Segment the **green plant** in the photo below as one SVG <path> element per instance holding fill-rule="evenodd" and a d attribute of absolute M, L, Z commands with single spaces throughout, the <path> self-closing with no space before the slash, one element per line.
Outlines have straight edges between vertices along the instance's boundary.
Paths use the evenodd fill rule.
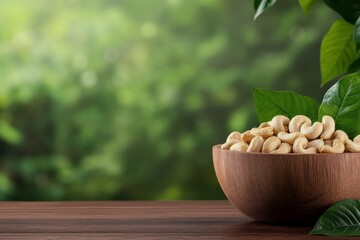
<path fill-rule="evenodd" d="M 360 90 L 360 73 L 356 71 L 360 68 L 360 0 L 324 0 L 325 4 L 342 16 L 344 20 L 338 20 L 334 22 L 327 34 L 323 38 L 320 51 L 320 65 L 322 77 L 321 84 L 322 86 L 335 78 L 347 73 L 352 73 L 343 77 L 328 90 L 324 96 L 320 106 L 313 100 L 293 92 L 279 92 L 261 89 L 254 89 L 253 94 L 257 112 L 260 122 L 268 121 L 274 116 L 280 114 L 290 117 L 297 114 L 303 114 L 308 116 L 313 119 L 321 119 L 324 115 L 328 115 L 334 118 L 337 128 L 346 132 L 351 139 L 360 133 L 360 106 L 359 102 Z M 335 204 L 331 207 L 321 216 L 316 225 L 310 234 L 317 234 L 337 236 L 360 236 L 360 200 L 345 200 Z M 276 0 L 254 0 L 255 14 L 255 19 L 268 8 L 275 4 Z M 308 11 L 316 0 L 298 0 L 304 11 Z"/>
<path fill-rule="evenodd" d="M 263 122 L 270 121 L 275 115 L 283 115 L 291 118 L 296 115 L 306 115 L 314 121 L 319 120 L 319 122 L 324 115 L 328 115 L 334 118 L 337 128 L 344 131 L 352 138 L 360 134 L 360 125 L 355 123 L 360 122 L 360 104 L 358 103 L 360 94 L 360 73 L 354 73 L 343 77 L 326 92 L 322 101 L 321 105 L 311 98 L 289 91 L 273 91 L 265 89 L 259 89 L 257 88 L 253 90 L 253 95 L 259 122 Z"/>
<path fill-rule="evenodd" d="M 321 84 L 322 86 L 335 78 L 345 74 L 355 72 L 360 69 L 360 5 L 358 0 L 324 0 L 325 4 L 342 16 L 343 19 L 335 21 L 332 25 L 322 41 L 320 52 L 320 65 L 322 77 Z M 276 0 L 254 0 L 255 15 L 255 19 L 267 9 L 275 4 Z M 308 12 L 317 0 L 299 0 L 300 5 L 305 12 Z"/>
<path fill-rule="evenodd" d="M 325 212 L 319 219 L 310 234 L 317 235 L 342 236 L 360 236 L 360 200 L 349 200 L 351 199 L 337 202 L 327 210 Z"/>
<path fill-rule="evenodd" d="M 264 89 L 253 89 L 254 100 L 256 107 L 258 115 L 258 119 L 260 123 L 270 121 L 274 116 L 279 115 L 284 115 L 290 118 L 292 118 L 297 115 L 305 115 L 309 117 L 312 121 L 317 120 L 318 116 L 318 112 L 320 105 L 312 98 L 288 91 L 275 91 Z"/>

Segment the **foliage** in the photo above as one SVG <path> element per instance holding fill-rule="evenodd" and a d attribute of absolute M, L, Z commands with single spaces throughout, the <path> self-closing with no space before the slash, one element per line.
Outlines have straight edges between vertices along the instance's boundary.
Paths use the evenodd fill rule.
<path fill-rule="evenodd" d="M 335 120 L 337 128 L 345 131 L 352 139 L 360 133 L 360 124 L 356 124 L 360 122 L 360 105 L 358 104 L 359 100 L 360 92 L 360 73 L 355 73 L 346 76 L 339 80 L 336 84 L 331 87 L 325 95 L 319 111 L 319 120 L 324 115 L 328 115 L 332 116 Z"/>
<path fill-rule="evenodd" d="M 262 13 L 267 9 L 273 5 L 275 4 L 276 0 L 254 0 L 254 4 L 255 14 L 254 19 L 255 19 Z"/>
<path fill-rule="evenodd" d="M 342 20 L 337 20 L 331 27 L 328 33 L 325 35 L 321 45 L 320 62 L 321 69 L 322 75 L 322 85 L 330 81 L 336 77 L 344 73 L 348 70 L 350 64 L 356 60 L 357 56 L 355 48 L 355 43 L 353 40 L 353 26 L 346 22 Z"/>
<path fill-rule="evenodd" d="M 279 115 L 283 115 L 292 118 L 297 115 L 305 115 L 309 117 L 312 121 L 316 121 L 318 117 L 318 112 L 320 105 L 316 101 L 311 98 L 293 92 L 287 91 L 273 91 L 265 89 L 253 89 L 253 95 L 257 113 L 260 122 L 266 122 L 271 120 L 274 116 Z"/>
<path fill-rule="evenodd" d="M 340 236 L 360 236 L 360 200 L 352 200 L 343 200 L 336 203 L 327 210 L 323 214 L 319 219 L 310 234 L 317 235 Z"/>
<path fill-rule="evenodd" d="M 322 42 L 320 63 L 322 75 L 322 86 L 335 77 L 350 71 L 359 71 L 360 56 L 358 50 L 360 43 L 360 6 L 358 0 L 345 1 L 343 0 L 324 0 L 326 4 L 340 14 L 349 24 L 344 21 L 336 21 L 325 36 Z M 337 128 L 343 130 L 352 138 L 360 133 L 360 126 L 358 123 L 360 119 L 360 107 L 359 103 L 360 87 L 360 73 L 358 72 L 346 76 L 342 78 L 333 86 L 328 90 L 324 97 L 320 107 L 313 107 L 314 111 L 319 109 L 319 120 L 325 115 L 329 115 L 333 117 Z M 320 234 L 334 236 L 360 236 L 360 218 L 359 214 L 360 210 L 360 200 L 344 200 L 330 207 L 319 219 L 311 234 Z M 304 112 L 310 106 L 307 102 L 299 100 L 295 101 L 297 93 L 287 92 L 277 92 L 265 90 L 255 90 L 254 95 L 259 119 L 268 120 L 273 116 L 279 114 L 290 117 L 294 114 L 291 110 L 297 111 L 299 109 Z M 313 3 L 304 0 L 299 0 L 302 7 L 306 12 Z M 294 104 L 296 102 L 300 104 Z"/>
<path fill-rule="evenodd" d="M 0 199 L 13 200 L 156 199 L 218 199 L 224 197 L 214 174 L 211 156 L 211 146 L 222 142 L 229 131 L 245 129 L 255 125 L 256 117 L 250 91 L 255 85 L 267 88 L 296 90 L 319 100 L 318 90 L 312 87 L 320 73 L 316 66 L 317 60 L 314 56 L 331 15 L 320 7 L 317 14 L 306 19 L 290 2 L 273 10 L 284 13 L 269 17 L 265 15 L 256 22 L 252 21 L 252 3 L 235 0 L 210 0 L 188 1 L 175 0 L 97 1 L 93 0 L 35 1 L 30 4 L 24 0 L 2 0 L 0 4 L 0 63 L 1 67 L 0 92 Z M 272 27 L 284 17 L 287 23 Z"/>
<path fill-rule="evenodd" d="M 360 5 L 358 0 L 324 0 L 326 5 L 341 15 L 345 21 L 339 20 L 334 22 L 327 34 L 324 36 L 321 47 L 320 56 L 320 64 L 322 76 L 321 86 L 336 78 L 346 73 L 354 72 L 359 70 L 360 56 L 359 50 L 360 42 L 360 18 Z M 308 11 L 313 5 L 315 1 L 313 0 L 299 0 L 299 2 L 304 11 Z M 275 2 L 274 0 L 271 4 L 265 5 L 267 8 L 272 6 Z M 259 10 L 257 9 L 255 13 L 256 18 L 259 14 Z M 258 3 L 258 0 L 254 0 L 254 4 Z"/>
<path fill-rule="evenodd" d="M 260 122 L 265 122 L 270 121 L 275 115 L 283 115 L 291 118 L 297 115 L 307 115 L 312 121 L 321 120 L 324 115 L 328 115 L 334 118 L 336 124 L 336 128 L 345 131 L 351 139 L 360 134 L 360 125 L 355 123 L 360 122 L 360 105 L 358 105 L 360 93 L 360 73 L 354 73 L 345 76 L 342 78 L 327 91 L 320 106 L 317 102 L 310 98 L 290 91 L 274 91 L 263 89 L 254 89 L 253 92 L 254 100 L 259 121 Z"/>
<path fill-rule="evenodd" d="M 324 0 L 325 4 L 338 13 L 347 21 L 352 24 L 354 24 L 360 15 L 360 8 L 359 1 L 357 0 Z"/>

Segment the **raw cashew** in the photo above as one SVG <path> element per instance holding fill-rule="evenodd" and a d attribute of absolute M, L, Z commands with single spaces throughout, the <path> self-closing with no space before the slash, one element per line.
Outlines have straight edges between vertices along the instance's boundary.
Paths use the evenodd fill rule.
<path fill-rule="evenodd" d="M 292 149 L 292 146 L 290 144 L 286 143 L 281 143 L 281 144 L 278 149 L 271 151 L 272 154 L 283 154 L 290 153 Z"/>
<path fill-rule="evenodd" d="M 360 144 L 360 135 L 358 135 L 354 138 L 353 142 Z"/>
<path fill-rule="evenodd" d="M 245 132 L 241 135 L 241 140 L 247 143 L 250 143 L 252 139 L 256 137 L 256 135 L 250 132 L 252 131 L 249 130 Z"/>
<path fill-rule="evenodd" d="M 355 152 L 360 153 L 360 135 L 356 136 L 353 140 L 349 139 L 347 133 L 342 130 L 335 130 L 336 125 L 334 120 L 331 116 L 323 115 L 321 122 L 315 122 L 312 124 L 310 119 L 304 115 L 299 115 L 295 116 L 291 119 L 283 115 L 277 115 L 271 119 L 271 121 L 261 123 L 258 127 L 253 128 L 243 133 L 236 131 L 231 132 L 228 136 L 225 143 L 220 148 L 235 151 L 254 153 L 258 152 L 279 154 L 292 153 L 330 153 Z"/>
<path fill-rule="evenodd" d="M 293 152 L 296 153 L 304 153 L 306 154 L 317 153 L 317 151 L 315 147 L 306 148 L 308 143 L 308 141 L 306 137 L 302 136 L 296 139 L 293 146 Z"/>
<path fill-rule="evenodd" d="M 315 147 L 317 150 L 323 146 L 324 146 L 324 141 L 321 139 L 316 139 L 311 141 L 307 144 L 307 148 Z"/>
<path fill-rule="evenodd" d="M 241 133 L 239 132 L 235 131 L 231 133 L 230 132 L 229 136 L 228 136 L 226 141 L 229 141 L 231 139 L 235 139 L 240 140 L 241 138 Z"/>
<path fill-rule="evenodd" d="M 291 119 L 291 121 L 289 123 L 289 132 L 292 133 L 296 132 L 300 132 L 300 127 L 305 123 L 309 123 L 311 126 L 311 120 L 307 117 L 303 115 L 298 115 Z"/>
<path fill-rule="evenodd" d="M 241 142 L 241 140 L 235 139 L 231 139 L 227 141 L 220 147 L 223 149 L 227 149 L 229 150 L 231 146 L 237 143 Z"/>
<path fill-rule="evenodd" d="M 315 139 L 319 137 L 323 130 L 323 127 L 322 123 L 318 122 L 315 122 L 311 127 L 311 124 L 306 122 L 301 126 L 300 131 L 304 136 L 310 140 Z"/>
<path fill-rule="evenodd" d="M 343 153 L 345 149 L 345 145 L 344 144 L 341 140 L 337 139 L 335 139 L 334 138 L 333 143 L 330 147 L 330 145 L 325 145 L 319 149 L 319 152 L 322 153 Z"/>
<path fill-rule="evenodd" d="M 271 127 L 270 126 L 268 122 L 263 122 L 265 123 L 261 123 L 259 126 L 259 128 Z"/>
<path fill-rule="evenodd" d="M 274 134 L 273 129 L 272 127 L 266 127 L 262 128 L 255 128 L 251 129 L 251 133 L 257 136 L 263 136 L 261 137 L 266 138 L 272 136 Z"/>
<path fill-rule="evenodd" d="M 247 152 L 261 152 L 264 142 L 264 141 L 263 137 L 259 136 L 255 136 L 257 137 L 254 137 L 251 141 L 247 150 Z"/>
<path fill-rule="evenodd" d="M 257 136 L 262 136 L 263 138 L 267 138 L 273 135 L 273 131 L 272 127 L 264 127 L 262 128 L 254 128 L 248 131 L 244 132 L 241 136 L 241 140 L 247 143 L 250 143 L 252 139 L 256 137 Z"/>
<path fill-rule="evenodd" d="M 281 140 L 275 136 L 271 136 L 273 137 L 270 137 L 266 140 L 265 141 L 262 148 L 262 152 L 265 153 L 269 153 L 277 149 L 278 149 L 281 144 Z"/>
<path fill-rule="evenodd" d="M 345 142 L 346 150 L 350 152 L 359 153 L 360 151 L 360 142 L 355 142 L 355 138 L 354 141 L 352 141 L 349 139 L 348 138 Z"/>
<path fill-rule="evenodd" d="M 288 117 L 282 115 L 278 115 L 274 117 L 273 117 L 271 121 L 267 123 L 273 128 L 275 134 L 277 134 L 282 131 L 286 131 L 285 127 L 289 125 L 289 121 L 290 121 Z"/>
<path fill-rule="evenodd" d="M 331 116 L 325 115 L 322 117 L 323 131 L 320 137 L 322 139 L 330 139 L 334 133 L 335 131 L 335 123 L 334 119 Z"/>
<path fill-rule="evenodd" d="M 296 139 L 301 136 L 303 135 L 299 132 L 289 133 L 285 132 L 281 132 L 279 133 L 278 133 L 277 137 L 283 142 L 290 143 L 288 144 L 293 144 Z"/>
<path fill-rule="evenodd" d="M 340 130 L 336 130 L 333 135 L 333 136 L 334 139 L 338 139 L 342 141 L 344 144 L 346 140 L 349 139 L 347 134 L 344 131 Z"/>
<path fill-rule="evenodd" d="M 237 143 L 236 143 L 230 147 L 231 152 L 232 151 L 235 151 L 246 152 L 248 148 L 248 144 L 242 141 Z"/>

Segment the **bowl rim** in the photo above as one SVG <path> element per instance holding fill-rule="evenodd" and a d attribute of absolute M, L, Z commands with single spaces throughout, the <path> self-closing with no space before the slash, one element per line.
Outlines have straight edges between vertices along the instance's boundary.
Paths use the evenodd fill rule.
<path fill-rule="evenodd" d="M 231 151 L 227 149 L 221 149 L 221 145 L 223 144 L 217 144 L 213 146 L 213 149 L 218 149 L 222 152 L 228 152 L 232 154 L 245 155 L 273 156 L 331 156 L 348 155 L 352 155 L 359 156 L 360 154 L 360 153 L 345 152 L 343 153 L 307 153 L 309 154 L 301 153 L 288 153 L 284 154 L 278 153 L 270 153 L 250 152 L 245 152 L 235 151 Z"/>

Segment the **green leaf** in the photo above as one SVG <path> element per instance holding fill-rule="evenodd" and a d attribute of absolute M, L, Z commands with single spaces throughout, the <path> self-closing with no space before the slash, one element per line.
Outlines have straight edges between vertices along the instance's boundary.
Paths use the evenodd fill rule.
<path fill-rule="evenodd" d="M 353 34 L 354 28 L 352 25 L 345 22 L 341 20 L 337 20 L 332 26 L 327 34 L 325 35 L 321 45 L 320 60 L 322 79 L 322 86 L 337 76 L 346 73 L 350 65 L 357 57 L 355 49 L 355 44 L 353 40 Z"/>
<path fill-rule="evenodd" d="M 255 13 L 254 20 L 260 15 L 267 9 L 276 3 L 276 0 L 254 0 L 254 5 Z"/>
<path fill-rule="evenodd" d="M 356 22 L 354 26 L 354 38 L 356 49 L 357 52 L 360 48 L 360 17 L 359 17 Z"/>
<path fill-rule="evenodd" d="M 319 219 L 310 234 L 315 235 L 341 236 L 360 236 L 360 200 L 343 200 L 336 203 L 327 210 L 325 212 Z"/>
<path fill-rule="evenodd" d="M 319 112 L 319 119 L 321 119 L 323 115 L 328 115 L 333 117 L 336 123 L 336 129 L 340 129 L 344 131 L 352 138 L 360 133 L 360 73 L 358 72 L 346 76 L 342 78 L 328 90 L 324 96 L 323 101 L 320 107 Z"/>
<path fill-rule="evenodd" d="M 298 0 L 300 5 L 304 12 L 308 12 L 313 5 L 317 0 Z"/>
<path fill-rule="evenodd" d="M 325 3 L 332 9 L 338 13 L 348 22 L 352 24 L 354 24 L 360 15 L 360 7 L 359 0 L 324 0 Z"/>
<path fill-rule="evenodd" d="M 347 70 L 348 73 L 353 73 L 359 71 L 360 71 L 360 58 L 358 58 L 353 62 L 352 62 L 348 68 L 348 72 Z"/>
<path fill-rule="evenodd" d="M 275 91 L 264 89 L 255 88 L 253 91 L 253 96 L 255 104 L 259 122 L 265 122 L 270 120 L 276 115 L 283 115 L 291 118 L 297 115 L 305 115 L 309 117 L 312 121 L 316 121 L 317 119 L 318 110 L 320 105 L 314 100 L 312 98 L 288 91 Z"/>

